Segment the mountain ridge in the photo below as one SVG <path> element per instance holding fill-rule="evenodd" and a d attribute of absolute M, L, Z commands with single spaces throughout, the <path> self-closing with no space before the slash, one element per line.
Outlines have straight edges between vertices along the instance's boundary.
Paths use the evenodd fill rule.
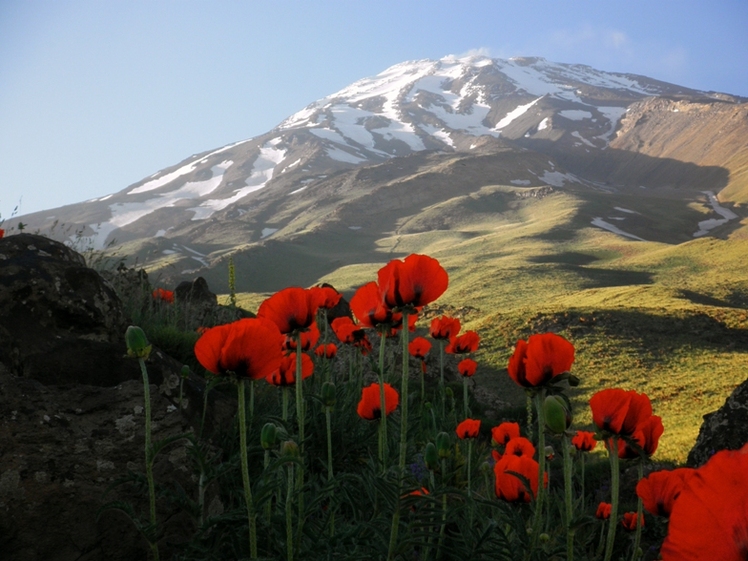
<path fill-rule="evenodd" d="M 474 191 L 488 185 L 508 185 L 519 189 L 545 187 L 626 196 L 630 193 L 710 211 L 709 191 L 736 210 L 748 200 L 747 121 L 746 100 L 726 94 L 694 90 L 637 75 L 605 72 L 587 66 L 551 62 L 534 56 L 504 60 L 477 56 L 403 62 L 314 102 L 264 134 L 191 156 L 116 193 L 100 198 L 22 217 L 30 228 L 99 250 L 115 243 L 140 262 L 175 279 L 217 266 L 225 255 L 274 240 L 284 242 L 334 224 L 353 211 L 380 217 L 407 201 L 413 213 L 419 213 L 413 203 L 416 192 L 432 205 L 468 193 L 453 186 L 461 180 L 459 173 L 443 171 L 460 167 L 471 179 L 465 183 Z M 641 240 L 658 232 L 649 225 L 629 232 L 598 216 L 590 215 L 586 223 Z M 657 237 L 674 244 L 698 232 L 696 212 L 690 226 Z M 426 175 L 436 187 L 411 191 L 417 174 Z M 383 231 L 369 218 L 375 237 Z M 482 164 L 487 157 L 497 169 Z M 635 224 L 632 213 L 625 224 Z"/>

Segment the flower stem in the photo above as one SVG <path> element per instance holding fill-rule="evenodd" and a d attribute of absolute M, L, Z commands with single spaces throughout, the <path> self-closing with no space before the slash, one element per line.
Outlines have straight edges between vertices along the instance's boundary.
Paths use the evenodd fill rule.
<path fill-rule="evenodd" d="M 446 528 L 447 508 L 447 495 L 446 492 L 442 495 L 442 522 L 440 528 L 439 537 L 437 545 L 436 559 L 441 559 L 441 552 L 444 540 Z M 443 458 L 441 462 L 442 476 L 442 484 L 445 485 L 446 479 L 446 460 Z"/>
<path fill-rule="evenodd" d="M 407 449 L 408 410 L 409 398 L 408 385 L 409 377 L 408 342 L 409 344 L 408 321 L 409 315 L 407 311 L 403 311 L 403 334 L 402 339 L 403 343 L 402 356 L 403 363 L 402 368 L 401 397 L 401 423 L 399 468 L 402 473 L 405 468 Z"/>
<path fill-rule="evenodd" d="M 379 451 L 379 459 L 384 472 L 387 466 L 387 453 L 388 449 L 386 409 L 384 381 L 384 365 L 386 338 L 384 330 L 380 330 L 380 337 L 379 362 L 379 378 L 380 400 L 380 418 Z"/>
<path fill-rule="evenodd" d="M 580 458 L 580 462 L 581 498 L 581 506 L 583 512 L 586 508 L 585 487 L 585 453 L 583 452 L 579 454 Z"/>
<path fill-rule="evenodd" d="M 610 561 L 612 556 L 615 539 L 619 501 L 619 493 L 620 479 L 619 468 L 618 445 L 618 436 L 613 436 L 610 441 L 608 450 L 609 454 L 611 469 L 611 511 L 607 538 L 604 559 L 604 561 Z"/>
<path fill-rule="evenodd" d="M 156 518 L 155 487 L 153 475 L 153 452 L 151 444 L 151 417 L 150 388 L 148 375 L 146 366 L 143 358 L 138 358 L 143 379 L 144 387 L 145 436 L 145 458 L 146 474 L 148 482 L 149 494 L 149 507 L 150 523 L 154 531 L 154 541 L 149 540 L 150 545 L 155 561 L 159 561 L 159 553 L 156 535 Z"/>
<path fill-rule="evenodd" d="M 332 481 L 334 477 L 332 455 L 332 439 L 331 416 L 331 409 L 328 405 L 325 409 L 327 436 L 327 442 L 328 478 L 328 482 Z M 335 515 L 334 510 L 331 513 L 330 537 L 334 536 Z"/>
<path fill-rule="evenodd" d="M 533 440 L 533 400 L 528 394 L 526 399 L 527 421 L 527 435 L 528 440 Z"/>
<path fill-rule="evenodd" d="M 533 546 L 537 544 L 541 528 L 543 513 L 545 494 L 545 474 L 546 468 L 545 445 L 545 419 L 544 408 L 545 390 L 539 389 L 535 395 L 534 399 L 537 413 L 538 427 L 538 461 L 539 465 L 538 474 L 539 479 L 533 524 Z"/>
<path fill-rule="evenodd" d="M 445 412 L 444 377 L 444 340 L 440 339 L 439 341 L 440 357 L 440 391 L 442 410 L 442 418 L 446 417 L 445 416 Z"/>
<path fill-rule="evenodd" d="M 642 528 L 641 522 L 643 514 L 643 505 L 641 497 L 638 497 L 637 506 L 637 516 L 636 523 L 635 538 L 632 556 L 632 561 L 636 561 L 639 556 L 639 550 Z M 641 458 L 638 462 L 638 480 L 640 481 L 643 477 L 643 462 Z"/>
<path fill-rule="evenodd" d="M 567 561 L 573 561 L 574 553 L 574 529 L 572 528 L 573 506 L 572 472 L 573 468 L 569 438 L 565 433 L 562 437 L 563 451 L 563 461 L 565 494 L 566 520 L 567 544 Z"/>
<path fill-rule="evenodd" d="M 237 380 L 238 392 L 239 436 L 240 434 L 240 449 L 242 477 L 247 511 L 249 532 L 250 557 L 253 559 L 257 558 L 256 519 L 254 512 L 252 494 L 248 470 L 246 426 L 245 385 L 243 379 Z"/>
<path fill-rule="evenodd" d="M 287 489 L 287 493 L 285 509 L 286 521 L 287 549 L 287 561 L 293 561 L 293 552 L 294 548 L 293 539 L 292 509 L 293 503 L 294 473 L 294 468 L 293 463 L 290 463 L 288 467 Z"/>
<path fill-rule="evenodd" d="M 466 420 L 469 416 L 468 405 L 468 377 L 464 375 L 463 380 L 463 391 L 464 413 L 464 417 Z"/>
<path fill-rule="evenodd" d="M 304 459 L 305 405 L 303 395 L 302 353 L 301 333 L 296 333 L 296 371 L 295 376 L 297 416 L 299 440 L 299 446 L 301 461 L 298 470 L 297 478 L 298 494 L 298 512 L 299 524 L 303 520 L 304 506 L 304 496 L 302 491 L 304 483 Z"/>
<path fill-rule="evenodd" d="M 400 457 L 399 462 L 397 503 L 393 515 L 390 538 L 388 549 L 388 560 L 393 561 L 398 534 L 400 517 L 400 498 L 402 494 L 402 489 L 407 449 L 408 396 L 408 366 L 409 362 L 408 345 L 409 341 L 408 322 L 408 312 L 403 310 L 402 359 L 401 408 Z"/>

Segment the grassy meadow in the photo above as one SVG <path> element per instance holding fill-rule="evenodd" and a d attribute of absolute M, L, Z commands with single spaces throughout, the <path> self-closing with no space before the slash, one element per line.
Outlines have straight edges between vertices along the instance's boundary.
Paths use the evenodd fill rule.
<path fill-rule="evenodd" d="M 744 259 L 748 249 L 747 230 L 734 222 L 714 232 L 717 237 L 692 238 L 699 221 L 713 216 L 700 195 L 620 193 L 584 190 L 519 189 L 511 186 L 489 186 L 399 214 L 391 230 L 364 233 L 347 230 L 334 222 L 287 243 L 278 243 L 262 257 L 264 268 L 254 262 L 253 273 L 260 269 L 270 278 L 276 273 L 285 278 L 297 271 L 299 286 L 327 281 L 350 297 L 357 286 L 374 278 L 377 270 L 388 260 L 415 252 L 437 257 L 450 275 L 450 289 L 435 305 L 476 308 L 463 322 L 465 329 L 477 329 L 482 339 L 476 384 L 506 402 L 523 404 L 524 396 L 507 377 L 505 367 L 517 339 L 551 329 L 569 339 L 577 349 L 574 371 L 583 382 L 574 391 L 576 424 L 591 423 L 587 399 L 600 388 L 621 387 L 649 394 L 655 413 L 661 415 L 666 429 L 654 459 L 683 462 L 696 439 L 703 415 L 720 407 L 734 388 L 748 376 L 748 272 Z M 637 241 L 591 226 L 591 218 L 615 216 L 620 229 L 650 241 Z M 243 292 L 237 295 L 239 305 L 254 312 L 270 292 Z"/>

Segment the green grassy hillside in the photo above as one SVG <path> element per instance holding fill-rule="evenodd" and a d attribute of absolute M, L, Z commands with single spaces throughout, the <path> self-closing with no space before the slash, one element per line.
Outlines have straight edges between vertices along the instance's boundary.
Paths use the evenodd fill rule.
<path fill-rule="evenodd" d="M 666 430 L 656 457 L 683 462 L 696 437 L 703 415 L 720 407 L 734 387 L 748 377 L 748 268 L 745 263 L 748 241 L 733 224 L 724 239 L 691 237 L 697 223 L 707 214 L 702 200 L 678 201 L 660 197 L 540 188 L 533 190 L 504 186 L 491 186 L 429 205 L 397 219 L 394 229 L 377 236 L 328 227 L 290 243 L 280 243 L 254 269 L 270 278 L 282 268 L 282 276 L 295 275 L 298 286 L 328 281 L 350 296 L 357 286 L 374 279 L 377 271 L 387 261 L 416 251 L 437 257 L 450 274 L 450 288 L 438 303 L 454 307 L 469 306 L 477 309 L 466 322 L 466 329 L 477 329 L 482 337 L 477 383 L 510 403 L 522 403 L 523 396 L 508 379 L 504 369 L 517 339 L 552 329 L 574 342 L 578 353 L 574 369 L 583 382 L 575 392 L 578 420 L 590 422 L 586 400 L 598 389 L 616 386 L 646 392 L 652 399 L 655 412 L 663 417 Z M 650 241 L 636 241 L 590 226 L 594 216 L 610 216 L 618 212 L 622 229 Z M 239 303 L 253 311 L 269 292 L 240 293 Z M 341 264 L 327 273 L 334 258 Z"/>

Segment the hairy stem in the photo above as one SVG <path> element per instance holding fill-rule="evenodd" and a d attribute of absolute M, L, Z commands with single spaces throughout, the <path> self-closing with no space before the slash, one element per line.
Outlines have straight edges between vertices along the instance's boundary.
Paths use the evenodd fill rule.
<path fill-rule="evenodd" d="M 617 523 L 617 519 L 619 503 L 619 493 L 620 479 L 618 449 L 618 436 L 613 436 L 610 441 L 608 452 L 609 454 L 611 469 L 611 511 L 607 538 L 604 559 L 604 561 L 610 561 L 613 553 Z"/>
<path fill-rule="evenodd" d="M 237 381 L 238 389 L 238 403 L 241 469 L 248 520 L 250 553 L 250 557 L 253 559 L 257 558 L 256 517 L 254 511 L 251 487 L 249 478 L 247 449 L 246 424 L 245 385 L 244 380 L 240 379 Z"/>

